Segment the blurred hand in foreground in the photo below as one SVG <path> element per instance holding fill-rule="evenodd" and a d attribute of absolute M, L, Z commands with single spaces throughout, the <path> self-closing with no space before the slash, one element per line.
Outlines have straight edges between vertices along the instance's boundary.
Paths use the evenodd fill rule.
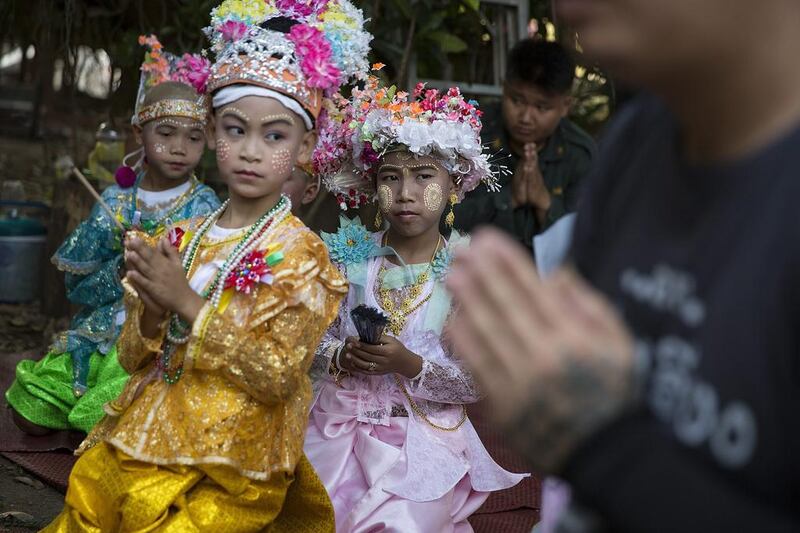
<path fill-rule="evenodd" d="M 513 440 L 540 473 L 557 472 L 568 458 L 585 439 L 616 417 L 633 403 L 634 343 L 625 325 L 605 298 L 569 269 L 563 269 L 544 281 L 539 278 L 532 259 L 526 251 L 497 230 L 485 229 L 476 233 L 469 248 L 462 251 L 454 260 L 447 283 L 459 308 L 449 329 L 457 354 L 469 364 L 493 405 L 494 420 L 509 429 Z"/>

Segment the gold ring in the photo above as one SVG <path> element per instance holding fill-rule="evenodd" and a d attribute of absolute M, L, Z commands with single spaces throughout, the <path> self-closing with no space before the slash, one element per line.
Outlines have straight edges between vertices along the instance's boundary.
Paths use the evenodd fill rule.
<path fill-rule="evenodd" d="M 376 364 L 373 360 L 369 364 L 368 370 L 369 372 L 373 372 L 375 370 Z"/>

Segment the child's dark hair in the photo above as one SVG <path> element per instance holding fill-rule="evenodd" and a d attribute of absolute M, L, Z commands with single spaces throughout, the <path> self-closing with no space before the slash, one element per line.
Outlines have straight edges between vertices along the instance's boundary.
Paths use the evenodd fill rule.
<path fill-rule="evenodd" d="M 539 39 L 529 39 L 520 40 L 512 49 L 509 55 L 505 81 L 531 84 L 548 94 L 565 94 L 570 92 L 574 80 L 575 62 L 570 53 L 560 44 Z"/>

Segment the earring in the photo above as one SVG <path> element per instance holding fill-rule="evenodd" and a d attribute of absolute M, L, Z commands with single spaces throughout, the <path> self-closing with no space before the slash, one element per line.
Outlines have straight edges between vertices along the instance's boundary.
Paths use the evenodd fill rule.
<path fill-rule="evenodd" d="M 380 209 L 378 209 L 374 220 L 374 225 L 376 230 L 378 230 L 382 229 L 383 223 L 382 215 Z"/>
<path fill-rule="evenodd" d="M 455 216 L 453 208 L 458 202 L 458 198 L 455 193 L 451 193 L 450 198 L 449 196 L 450 209 L 449 213 L 446 215 L 445 222 L 448 227 L 452 229 L 455 221 Z"/>

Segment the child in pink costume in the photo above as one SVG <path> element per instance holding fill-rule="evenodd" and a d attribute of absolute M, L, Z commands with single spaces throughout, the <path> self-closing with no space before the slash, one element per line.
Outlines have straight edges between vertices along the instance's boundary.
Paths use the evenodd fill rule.
<path fill-rule="evenodd" d="M 483 504 L 491 492 L 513 486 L 526 476 L 505 471 L 491 459 L 466 414 L 465 404 L 476 402 L 480 396 L 471 376 L 447 346 L 446 324 L 452 308 L 443 282 L 454 250 L 469 241 L 453 231 L 447 240 L 438 231 L 443 216 L 452 227 L 452 205 L 483 180 L 492 189 L 496 178 L 480 145 L 480 114 L 473 103 L 466 103 L 456 88 L 444 94 L 418 88 L 412 101 L 392 88 L 380 88 L 372 77 L 364 90 L 355 90 L 350 102 L 341 98 L 327 109 L 327 121 L 321 125 L 322 156 L 314 162 L 329 188 L 344 207 L 355 207 L 376 196 L 380 204 L 376 227 L 389 223 L 385 231 L 371 232 L 357 220 L 344 219 L 337 234 L 322 234 L 332 259 L 347 276 L 351 288 L 336 321 L 323 338 L 312 369 L 316 396 L 311 412 L 304 449 L 326 487 L 334 505 L 338 532 L 396 531 L 401 532 L 471 532 L 467 518 Z M 359 341 L 350 311 L 362 304 L 382 310 L 390 319 L 378 345 Z"/>

